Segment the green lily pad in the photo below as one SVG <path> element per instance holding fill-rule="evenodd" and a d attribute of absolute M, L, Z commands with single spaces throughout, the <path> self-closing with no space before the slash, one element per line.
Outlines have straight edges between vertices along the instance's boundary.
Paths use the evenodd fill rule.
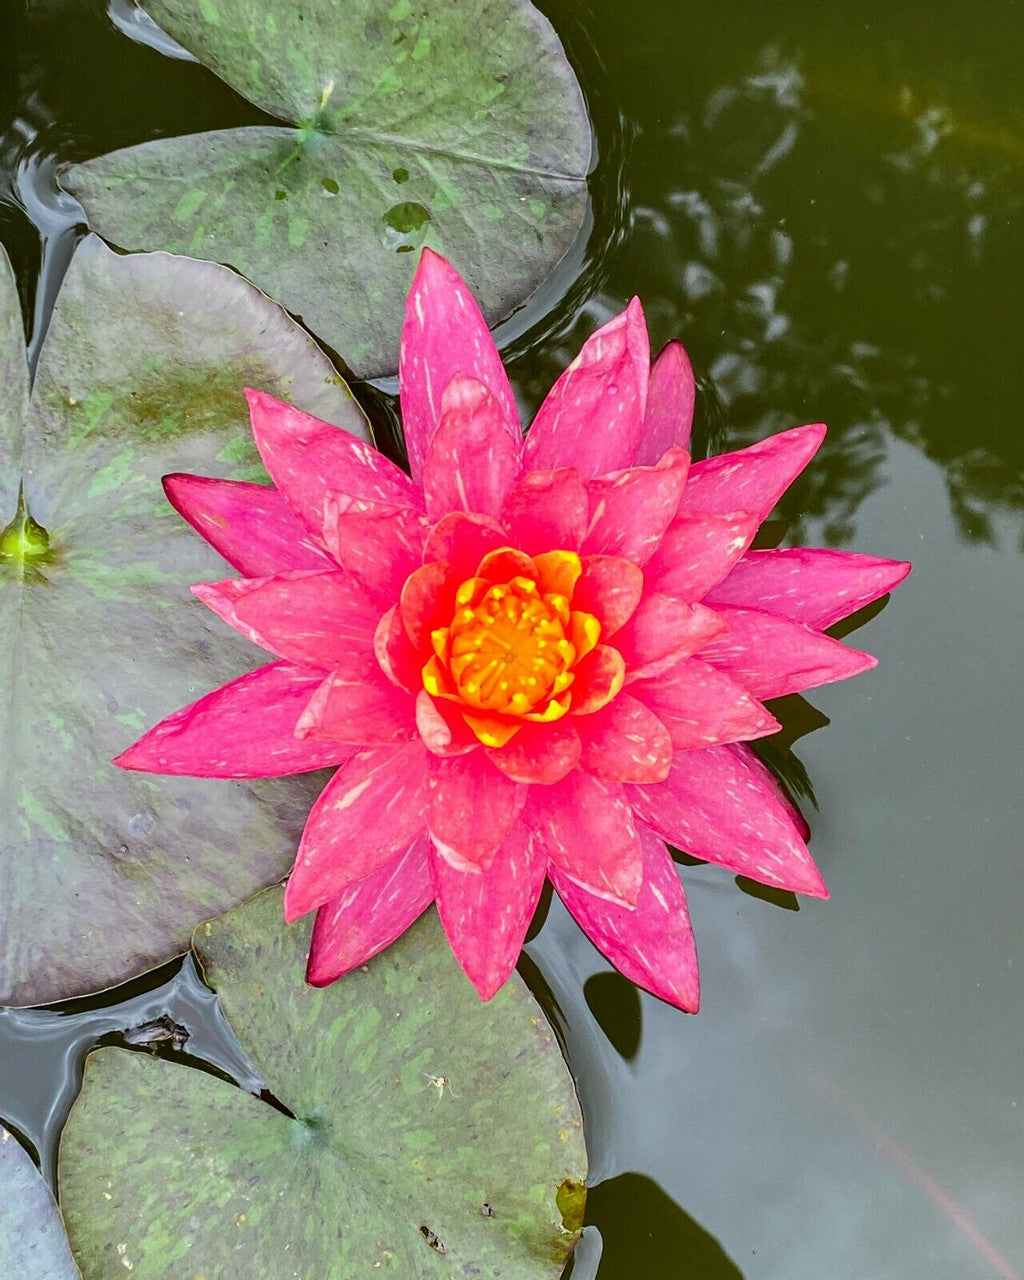
<path fill-rule="evenodd" d="M 525 0 L 239 0 L 148 0 L 144 7 L 163 28 L 249 101 L 293 127 L 253 126 L 148 142 L 70 168 L 61 183 L 83 203 L 92 227 L 126 249 L 164 249 L 229 264 L 268 291 L 338 352 L 357 376 L 374 377 L 395 370 L 403 304 L 422 244 L 446 255 L 466 278 L 492 323 L 506 316 L 536 288 L 578 235 L 585 212 L 591 141 L 586 109 L 578 83 L 550 23 Z"/>
<path fill-rule="evenodd" d="M 61 1217 L 54 1199 L 30 1157 L 8 1131 L 0 1124 L 0 1275 L 21 1280 L 80 1280 L 80 1274 L 72 1258 Z"/>
<path fill-rule="evenodd" d="M 521 979 L 515 975 L 489 1004 L 482 1004 L 452 958 L 433 910 L 371 964 L 322 991 L 303 984 L 310 924 L 282 925 L 281 892 L 273 889 L 196 932 L 193 947 L 232 1024 L 278 1107 L 186 1066 L 117 1049 L 101 1049 L 87 1058 L 83 1089 L 61 1138 L 60 1191 L 73 1251 L 87 1279 L 120 1275 L 110 1260 L 120 1251 L 136 1280 L 282 1280 L 348 1280 L 382 1274 L 409 1280 L 457 1280 L 476 1276 L 531 1280 L 557 1277 L 579 1234 L 586 1172 L 580 1115 L 573 1086 L 553 1035 Z"/>
<path fill-rule="evenodd" d="M 108 762 L 158 718 L 254 665 L 252 652 L 188 595 L 189 583 L 226 577 L 226 567 L 170 508 L 161 491 L 161 475 L 180 469 L 240 478 L 256 473 L 242 389 L 247 384 L 263 387 L 364 436 L 366 422 L 322 353 L 278 307 L 228 269 L 160 254 L 120 257 L 94 237 L 83 243 L 73 259 L 43 348 L 30 403 L 24 403 L 25 352 L 10 266 L 0 252 L 0 362 L 0 669 L 0 1004 L 34 1004 L 81 994 L 119 982 L 186 949 L 195 922 L 227 909 L 286 875 L 317 781 L 241 783 L 153 778 L 114 769 Z"/>

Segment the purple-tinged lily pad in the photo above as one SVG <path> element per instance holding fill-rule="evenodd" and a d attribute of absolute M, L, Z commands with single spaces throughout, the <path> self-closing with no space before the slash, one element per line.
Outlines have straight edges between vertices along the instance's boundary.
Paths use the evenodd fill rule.
<path fill-rule="evenodd" d="M 80 1274 L 72 1258 L 62 1220 L 55 1201 L 34 1163 L 12 1134 L 0 1124 L 0 1275 L 13 1280 L 80 1280 Z"/>

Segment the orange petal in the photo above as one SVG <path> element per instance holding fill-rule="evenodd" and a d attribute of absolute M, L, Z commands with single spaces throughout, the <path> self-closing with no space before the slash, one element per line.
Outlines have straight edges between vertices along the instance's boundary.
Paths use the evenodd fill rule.
<path fill-rule="evenodd" d="M 583 715 L 597 711 L 611 701 L 622 689 L 625 677 L 625 663 L 618 651 L 610 646 L 598 645 L 596 649 L 576 666 L 575 673 L 577 678 L 572 691 L 572 714 Z"/>

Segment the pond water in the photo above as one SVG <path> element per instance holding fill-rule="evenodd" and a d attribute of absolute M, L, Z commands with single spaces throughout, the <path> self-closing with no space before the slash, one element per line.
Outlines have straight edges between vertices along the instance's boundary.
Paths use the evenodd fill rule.
<path fill-rule="evenodd" d="M 563 1033 L 588 1120 L 594 1189 L 573 1280 L 867 1280 L 1019 1280 L 1024 1272 L 1024 838 L 1020 736 L 1024 518 L 1024 107 L 1019 90 L 1024 8 L 1012 0 L 856 0 L 720 0 L 712 5 L 663 0 L 545 0 L 589 95 L 599 151 L 590 233 L 536 298 L 502 330 L 518 392 L 531 408 L 589 331 L 638 292 L 658 344 L 678 333 L 701 376 L 698 445 L 731 448 L 797 422 L 826 420 L 832 433 L 809 474 L 786 498 L 780 536 L 914 560 L 915 574 L 856 637 L 881 659 L 878 671 L 784 707 L 787 742 L 772 761 L 807 795 L 814 853 L 833 890 L 828 904 L 751 891 L 709 866 L 683 870 L 702 957 L 704 1009 L 695 1019 L 642 995 L 606 967 L 556 903 L 532 941 L 522 969 Z M 75 239 L 76 208 L 53 184 L 56 165 L 145 139 L 251 121 L 259 115 L 197 66 L 174 56 L 127 2 L 0 0 L 0 240 L 12 255 L 36 346 Z M 159 1051 L 255 1084 L 192 966 L 173 965 L 120 992 L 52 1011 L 0 1011 L 0 1115 L 32 1145 L 52 1175 L 56 1141 L 88 1047 L 149 1022 Z M 379 418 L 388 414 L 388 384 L 360 391 Z"/>

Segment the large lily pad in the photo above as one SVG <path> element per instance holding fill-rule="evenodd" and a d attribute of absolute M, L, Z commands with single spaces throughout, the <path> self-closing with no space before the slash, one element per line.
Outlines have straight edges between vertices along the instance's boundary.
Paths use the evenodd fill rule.
<path fill-rule="evenodd" d="M 491 322 L 506 315 L 534 290 L 573 241 L 583 221 L 591 143 L 588 119 L 579 85 L 549 22 L 525 0 L 241 0 L 146 0 L 145 8 L 164 29 L 252 103 L 295 127 L 254 126 L 153 141 L 73 167 L 61 181 L 84 204 L 92 227 L 127 248 L 162 248 L 230 264 L 264 288 L 338 351 L 360 377 L 390 373 L 396 366 L 402 306 L 420 245 L 426 243 L 448 256 L 468 280 Z"/>
<path fill-rule="evenodd" d="M 0 1004 L 35 1004 L 115 984 L 186 949 L 195 923 L 236 904 L 286 874 L 315 786 L 308 780 L 242 784 L 154 778 L 115 770 L 108 761 L 162 715 L 253 665 L 253 652 L 188 596 L 188 583 L 224 576 L 225 566 L 173 512 L 161 493 L 160 476 L 176 469 L 244 478 L 255 466 L 242 388 L 261 385 L 355 432 L 365 433 L 364 419 L 326 359 L 294 323 L 259 291 L 223 267 L 156 254 L 123 258 L 92 237 L 75 254 L 53 316 L 28 406 L 24 403 L 25 355 L 10 267 L 0 254 L 0 330 L 7 336 L 0 360 L 0 529 L 15 518 L 0 542 L 0 945 Z M 16 516 L 18 488 L 23 484 L 28 511 Z"/>
<path fill-rule="evenodd" d="M 80 1274 L 73 1260 L 57 1206 L 43 1179 L 30 1158 L 11 1133 L 0 1124 L 0 1275 L 19 1280 L 80 1280 Z"/>
<path fill-rule="evenodd" d="M 281 925 L 281 891 L 274 889 L 196 932 L 194 949 L 244 1047 L 273 1095 L 295 1117 L 216 1078 L 167 1061 L 105 1048 L 87 1058 L 83 1089 L 60 1142 L 60 1191 L 72 1247 L 87 1280 L 120 1276 L 118 1252 L 138 1280 L 282 1280 L 347 1280 L 381 1274 L 416 1280 L 501 1276 L 503 1280 L 544 1280 L 558 1275 L 579 1232 L 586 1167 L 579 1111 L 571 1081 L 549 1027 L 519 977 L 512 978 L 490 1004 L 482 1004 L 453 960 L 433 911 L 366 968 L 321 991 L 304 986 L 309 924 Z"/>

